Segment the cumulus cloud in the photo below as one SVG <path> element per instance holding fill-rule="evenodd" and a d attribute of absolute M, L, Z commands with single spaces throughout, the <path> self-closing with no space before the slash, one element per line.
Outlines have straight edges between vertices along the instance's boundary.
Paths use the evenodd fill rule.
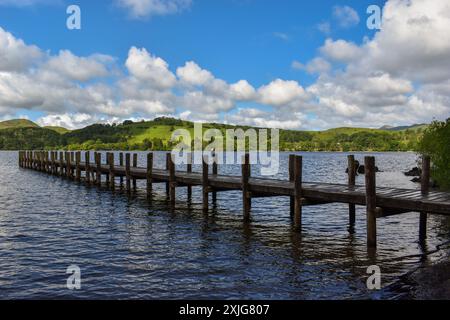
<path fill-rule="evenodd" d="M 382 28 L 371 38 L 362 39 L 361 43 L 329 38 L 318 48 L 316 57 L 305 63 L 294 61 L 291 67 L 317 76 L 309 86 L 294 80 L 276 78 L 256 87 L 244 79 L 234 82 L 224 81 L 192 60 L 173 68 L 162 58 L 144 48 L 131 47 L 125 61 L 120 63 L 111 56 L 96 54 L 80 57 L 65 49 L 55 55 L 29 44 L 0 28 L 0 111 L 2 118 L 23 114 L 25 110 L 37 110 L 45 114 L 39 121 L 43 124 L 60 124 L 73 128 L 99 121 L 106 122 L 150 118 L 161 115 L 179 116 L 184 119 L 207 121 L 225 121 L 229 123 L 296 129 L 314 129 L 341 126 L 363 126 L 378 127 L 386 124 L 399 125 L 430 121 L 434 118 L 446 118 L 450 113 L 450 40 L 450 3 L 437 0 L 425 4 L 419 0 L 388 0 L 384 8 Z"/>
<path fill-rule="evenodd" d="M 128 57 L 126 61 L 126 66 L 131 75 L 137 78 L 138 80 L 147 82 L 154 87 L 161 89 L 165 89 L 173 87 L 175 85 L 176 79 L 173 73 L 169 69 L 168 63 L 161 58 L 151 55 L 145 48 L 141 49 L 134 47 L 132 47 L 129 51 Z"/>
<path fill-rule="evenodd" d="M 26 69 L 40 58 L 41 58 L 43 54 L 39 48 L 35 46 L 30 46 L 25 44 L 21 39 L 17 39 L 10 33 L 6 31 L 0 27 L 0 71 L 22 71 Z"/>
<path fill-rule="evenodd" d="M 259 99 L 264 104 L 280 107 L 280 106 L 287 105 L 297 100 L 305 97 L 305 91 L 302 86 L 300 86 L 298 82 L 294 81 L 288 81 L 280 79 L 276 79 L 267 85 L 265 85 L 258 89 Z"/>
<path fill-rule="evenodd" d="M 191 6 L 193 0 L 116 0 L 117 5 L 129 9 L 130 15 L 134 18 L 142 18 L 159 15 L 165 15 L 177 13 L 187 9 Z"/>
<path fill-rule="evenodd" d="M 333 9 L 333 17 L 337 20 L 339 25 L 342 27 L 346 28 L 354 26 L 358 24 L 360 20 L 358 13 L 352 8 L 348 6 L 335 6 Z"/>

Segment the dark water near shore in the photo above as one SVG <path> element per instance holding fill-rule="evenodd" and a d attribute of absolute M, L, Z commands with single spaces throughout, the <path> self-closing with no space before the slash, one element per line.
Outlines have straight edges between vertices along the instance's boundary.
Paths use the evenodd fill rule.
<path fill-rule="evenodd" d="M 291 230 L 288 198 L 266 198 L 253 200 L 252 223 L 242 223 L 242 204 L 240 192 L 219 193 L 217 204 L 206 216 L 202 211 L 200 189 L 194 188 L 192 203 L 188 205 L 184 188 L 177 189 L 177 203 L 175 212 L 170 212 L 166 199 L 164 185 L 155 185 L 153 204 L 148 203 L 143 188 L 130 198 L 119 191 L 114 194 L 107 190 L 92 187 L 29 170 L 18 169 L 16 152 L 0 152 L 0 299 L 69 298 L 117 299 L 128 298 L 151 299 L 314 299 L 401 298 L 409 293 L 410 287 L 390 287 L 402 275 L 418 267 L 423 259 L 431 260 L 441 258 L 443 254 L 439 253 L 423 258 L 423 251 L 418 244 L 418 213 L 410 213 L 378 220 L 378 249 L 374 256 L 368 254 L 365 239 L 365 209 L 358 208 L 355 234 L 349 234 L 347 204 L 333 204 L 303 208 L 303 232 L 301 236 Z M 346 153 L 304 153 L 304 181 L 345 182 Z M 418 188 L 401 173 L 415 166 L 416 156 L 411 153 L 377 153 L 376 160 L 381 172 L 377 176 L 377 185 L 408 188 Z M 440 244 L 450 240 L 449 218 L 431 216 L 429 220 L 429 238 L 426 250 L 433 251 Z M 370 292 L 366 287 L 367 266 L 376 264 L 381 268 L 383 290 Z M 82 290 L 71 291 L 66 288 L 66 267 L 75 264 L 81 268 Z M 282 154 L 279 177 L 287 178 L 287 154 Z M 220 169 L 222 173 L 240 173 L 237 165 Z M 159 153 L 156 166 L 163 167 L 164 154 Z M 139 163 L 144 165 L 145 154 L 141 153 Z M 364 184 L 362 176 L 357 178 L 357 184 Z M 361 161 L 365 154 L 357 154 L 357 159 Z"/>

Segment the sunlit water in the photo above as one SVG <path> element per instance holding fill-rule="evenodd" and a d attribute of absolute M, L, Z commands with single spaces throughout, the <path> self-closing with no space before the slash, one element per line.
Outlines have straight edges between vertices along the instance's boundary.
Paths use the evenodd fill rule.
<path fill-rule="evenodd" d="M 18 168 L 16 152 L 0 152 L 0 297 L 5 299 L 68 298 L 118 299 L 127 298 L 150 299 L 320 299 L 393 298 L 406 297 L 411 288 L 390 285 L 397 282 L 400 276 L 420 266 L 424 251 L 418 244 L 418 213 L 410 213 L 378 220 L 378 248 L 375 256 L 369 255 L 366 248 L 365 209 L 358 207 L 355 234 L 348 233 L 348 204 L 332 204 L 303 208 L 303 234 L 292 232 L 288 199 L 283 197 L 253 199 L 252 222 L 247 224 L 242 221 L 242 203 L 240 191 L 219 193 L 217 204 L 206 216 L 202 211 L 200 188 L 194 188 L 192 204 L 187 203 L 185 188 L 178 188 L 176 210 L 171 212 L 165 196 L 165 185 L 155 185 L 152 204 L 147 201 L 143 182 L 137 182 L 141 189 L 130 198 L 119 190 L 114 194 L 105 188 L 99 189 L 30 170 Z M 346 153 L 304 153 L 304 181 L 345 182 Z M 381 172 L 377 176 L 378 185 L 408 188 L 419 187 L 401 173 L 416 165 L 416 156 L 411 153 L 377 153 L 376 158 Z M 426 250 L 431 251 L 450 239 L 449 219 L 433 215 L 429 220 L 429 238 Z M 369 291 L 366 286 L 367 266 L 375 264 L 381 267 L 383 291 Z M 81 267 L 82 289 L 75 291 L 68 290 L 66 269 L 70 264 Z M 287 154 L 282 154 L 279 178 L 287 178 Z M 220 172 L 238 174 L 239 166 L 220 167 Z M 163 167 L 165 154 L 157 153 L 156 166 Z M 145 153 L 139 153 L 139 165 L 145 165 Z M 359 176 L 356 183 L 364 184 L 364 176 Z M 435 259 L 441 255 L 435 254 L 424 259 Z M 364 154 L 355 154 L 362 163 Z"/>

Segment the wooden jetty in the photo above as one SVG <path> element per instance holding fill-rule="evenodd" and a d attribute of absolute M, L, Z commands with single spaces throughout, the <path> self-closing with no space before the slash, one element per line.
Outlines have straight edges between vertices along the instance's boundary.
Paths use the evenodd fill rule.
<path fill-rule="evenodd" d="M 203 196 L 203 208 L 206 213 L 209 207 L 209 193 L 215 202 L 217 192 L 241 190 L 243 198 L 243 219 L 247 221 L 251 219 L 251 198 L 284 196 L 290 198 L 290 212 L 295 229 L 301 232 L 302 222 L 302 207 L 331 203 L 349 203 L 349 223 L 352 228 L 355 223 L 355 205 L 366 206 L 367 236 L 367 247 L 374 248 L 377 244 L 377 219 L 409 212 L 420 212 L 419 241 L 424 242 L 426 238 L 427 222 L 427 214 L 450 215 L 450 193 L 429 191 L 430 169 L 430 157 L 423 157 L 422 183 L 421 190 L 417 190 L 381 187 L 376 187 L 375 157 L 365 157 L 365 186 L 355 185 L 356 168 L 354 155 L 348 156 L 348 184 L 316 183 L 302 181 L 302 156 L 289 155 L 289 180 L 280 180 L 251 177 L 250 159 L 248 153 L 244 156 L 241 176 L 219 175 L 217 164 L 213 164 L 211 172 L 207 159 L 203 161 L 202 172 L 192 172 L 192 164 L 187 165 L 186 171 L 175 171 L 175 165 L 169 152 L 166 158 L 166 169 L 158 169 L 153 166 L 153 153 L 147 153 L 147 167 L 137 167 L 137 154 L 119 153 L 119 165 L 116 164 L 114 153 L 106 152 L 106 161 L 102 162 L 102 154 L 94 151 L 94 157 L 91 162 L 90 152 L 85 152 L 82 160 L 82 152 L 32 151 L 19 151 L 19 167 L 36 170 L 86 183 L 100 186 L 104 176 L 106 185 L 113 191 L 116 187 L 116 178 L 122 184 L 124 180 L 127 193 L 136 188 L 136 180 L 146 180 L 147 194 L 150 198 L 153 183 L 165 183 L 170 205 L 175 206 L 176 188 L 188 187 L 188 198 L 192 197 L 192 186 L 201 186 Z"/>

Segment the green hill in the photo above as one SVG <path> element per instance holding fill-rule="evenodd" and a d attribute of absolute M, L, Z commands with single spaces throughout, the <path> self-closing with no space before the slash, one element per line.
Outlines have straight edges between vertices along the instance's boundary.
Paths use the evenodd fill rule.
<path fill-rule="evenodd" d="M 7 129 L 0 130 L 0 149 L 14 149 L 57 148 L 75 150 L 171 150 L 174 144 L 170 142 L 171 134 L 174 130 L 181 128 L 189 130 L 192 134 L 194 126 L 192 122 L 169 118 L 158 118 L 151 121 L 144 121 L 138 122 L 126 121 L 121 124 L 95 124 L 81 129 L 70 131 L 64 128 L 56 127 L 50 127 L 42 128 L 31 122 L 26 120 L 9 121 L 4 125 Z M 286 151 L 408 151 L 415 150 L 422 133 L 422 130 L 389 130 L 358 128 L 336 128 L 324 131 L 310 131 L 280 130 L 280 149 Z M 238 128 L 231 125 L 212 123 L 207 123 L 202 125 L 204 130 L 211 128 L 220 130 L 224 136 L 227 129 Z M 244 126 L 239 128 L 246 130 L 250 127 Z"/>
<path fill-rule="evenodd" d="M 1 122 L 0 123 L 0 131 L 1 129 L 20 128 L 37 128 L 40 126 L 35 123 L 29 120 L 25 119 L 16 119 L 12 120 L 9 120 Z"/>
<path fill-rule="evenodd" d="M 52 130 L 60 134 L 64 134 L 70 132 L 70 130 L 63 127 L 57 126 L 44 126 L 46 127 L 42 127 L 46 129 Z"/>

